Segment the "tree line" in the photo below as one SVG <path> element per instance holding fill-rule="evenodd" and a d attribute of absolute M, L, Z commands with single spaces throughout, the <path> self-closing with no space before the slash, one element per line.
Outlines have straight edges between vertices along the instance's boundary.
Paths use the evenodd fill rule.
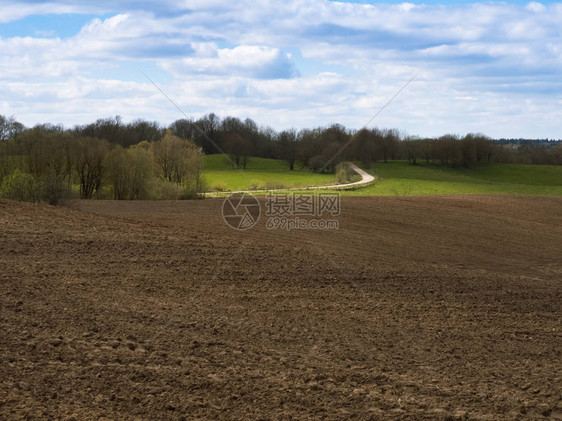
<path fill-rule="evenodd" d="M 72 195 L 73 187 L 77 190 L 76 194 L 83 199 L 101 198 L 128 199 L 172 199 L 197 197 L 204 189 L 201 174 L 204 156 L 202 150 L 190 140 L 179 138 L 166 129 L 157 140 L 150 142 L 145 140 L 126 147 L 96 137 L 83 135 L 55 126 L 43 125 L 21 131 L 17 136 L 3 139 L 0 143 L 0 196 L 22 201 L 45 201 L 51 204 L 59 204 Z"/>
<path fill-rule="evenodd" d="M 0 180 L 4 190 L 24 192 L 30 200 L 42 199 L 53 203 L 62 200 L 73 186 L 78 186 L 80 198 L 107 197 L 127 199 L 194 197 L 205 189 L 201 174 L 204 154 L 225 153 L 234 167 L 245 169 L 253 156 L 285 160 L 289 170 L 306 167 L 316 172 L 335 172 L 339 163 L 349 160 L 361 162 L 366 167 L 396 159 L 408 160 L 411 165 L 428 164 L 456 167 L 468 167 L 493 162 L 562 165 L 562 142 L 522 140 L 511 142 L 504 139 L 494 140 L 482 134 L 469 134 L 462 136 L 448 134 L 437 138 L 421 138 L 408 136 L 395 129 L 371 129 L 351 130 L 339 124 L 309 129 L 276 131 L 268 126 L 260 126 L 250 118 L 244 120 L 234 117 L 221 118 L 212 113 L 195 120 L 180 119 L 167 126 L 139 119 L 125 124 L 120 117 L 99 119 L 92 123 L 67 129 L 59 125 L 45 124 L 27 128 L 12 117 L 0 116 Z"/>
<path fill-rule="evenodd" d="M 126 147 L 145 141 L 152 142 L 160 139 L 167 129 L 181 139 L 190 139 L 207 154 L 226 153 L 235 167 L 246 168 L 251 156 L 285 160 L 291 170 L 297 165 L 310 168 L 314 171 L 333 172 L 338 163 L 344 160 L 362 161 L 366 165 L 397 159 L 408 160 L 413 165 L 423 162 L 454 167 L 459 166 L 469 167 L 480 163 L 495 162 L 562 165 L 561 147 L 562 141 L 549 141 L 545 139 L 492 139 L 479 133 L 462 136 L 448 134 L 435 138 L 421 138 L 405 135 L 394 129 L 371 129 L 351 130 L 339 124 L 309 129 L 276 131 L 270 127 L 260 126 L 250 118 L 244 120 L 234 117 L 221 118 L 212 113 L 195 120 L 179 119 L 167 127 L 162 127 L 156 122 L 137 120 L 124 124 L 119 117 L 102 119 L 88 125 L 76 126 L 72 131 L 77 135 L 97 138 Z M 341 149 L 341 153 L 332 158 Z"/>

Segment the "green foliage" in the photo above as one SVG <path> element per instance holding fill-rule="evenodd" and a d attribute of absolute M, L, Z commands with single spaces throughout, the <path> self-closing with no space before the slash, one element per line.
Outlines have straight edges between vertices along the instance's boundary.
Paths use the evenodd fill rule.
<path fill-rule="evenodd" d="M 42 187 L 40 183 L 31 175 L 23 172 L 18 169 L 16 169 L 12 174 L 4 178 L 0 187 L 0 197 L 7 199 L 31 202 L 36 202 L 41 199 Z"/>
<path fill-rule="evenodd" d="M 342 184 L 349 183 L 352 181 L 354 173 L 355 175 L 356 173 L 349 166 L 341 163 L 336 166 L 336 179 L 338 183 L 338 184 Z"/>
<path fill-rule="evenodd" d="M 3 186 L 2 196 L 21 200 L 34 201 L 43 200 L 54 205 L 60 204 L 69 197 L 74 189 L 81 199 L 102 198 L 127 199 L 144 199 L 151 198 L 171 199 L 196 197 L 206 186 L 200 175 L 203 162 L 202 151 L 192 142 L 177 138 L 167 133 L 164 139 L 155 143 L 142 142 L 128 148 L 112 146 L 104 140 L 93 137 L 80 138 L 59 128 L 47 126 L 39 126 L 25 131 L 15 139 L 6 140 L 0 143 L 0 181 Z M 164 180 L 153 181 L 157 176 L 154 153 L 162 150 L 166 151 L 169 160 Z"/>
<path fill-rule="evenodd" d="M 187 186 L 183 186 L 182 190 L 179 196 L 179 199 L 184 200 L 190 200 L 203 198 L 203 196 L 193 185 L 189 185 Z"/>
<path fill-rule="evenodd" d="M 15 140 L 13 147 L 21 153 L 21 168 L 25 168 L 27 173 L 33 177 L 36 184 L 41 186 L 40 199 L 45 201 L 52 205 L 59 205 L 69 197 L 70 191 L 70 180 L 72 165 L 71 159 L 73 143 L 72 135 L 56 129 L 39 126 L 26 131 Z"/>
<path fill-rule="evenodd" d="M 168 129 L 162 139 L 154 143 L 152 149 L 155 162 L 160 170 L 160 174 L 164 180 L 174 182 L 178 185 L 194 183 L 197 186 L 204 158 L 202 150 L 191 141 L 174 136 Z"/>
<path fill-rule="evenodd" d="M 107 175 L 111 188 L 113 198 L 117 200 L 134 199 L 146 199 L 149 195 L 149 181 L 153 173 L 152 158 L 150 151 L 140 147 L 133 146 L 127 149 L 117 146 L 109 154 L 106 159 Z"/>
<path fill-rule="evenodd" d="M 137 121 L 125 126 L 119 118 L 100 120 L 91 125 L 76 128 L 72 131 L 48 124 L 27 129 L 13 119 L 0 116 L 0 183 L 3 195 L 26 200 L 44 200 L 52 204 L 59 204 L 73 192 L 83 198 L 145 199 L 149 198 L 162 199 L 192 198 L 207 190 L 223 191 L 306 188 L 304 187 L 349 183 L 360 178 L 338 163 L 345 160 L 361 160 L 363 165 L 377 176 L 378 182 L 371 186 L 357 190 L 351 194 L 395 195 L 410 194 L 485 193 L 560 194 L 560 167 L 492 164 L 496 162 L 562 164 L 562 144 L 523 142 L 505 147 L 480 134 L 469 134 L 463 137 L 448 135 L 433 139 L 404 138 L 397 130 L 364 129 L 355 132 L 337 124 L 327 127 L 277 133 L 271 128 L 260 128 L 250 118 L 244 121 L 234 118 L 220 119 L 211 113 L 196 123 L 199 130 L 188 120 L 177 121 L 166 132 L 156 123 Z M 216 143 L 229 154 L 230 162 L 222 155 L 203 156 L 201 147 L 211 148 L 211 143 Z M 409 164 L 395 159 L 408 159 Z"/>
<path fill-rule="evenodd" d="M 153 177 L 149 183 L 149 195 L 147 198 L 151 200 L 176 200 L 180 198 L 184 192 L 183 191 L 182 187 L 174 183 L 169 182 L 157 177 Z"/>
<path fill-rule="evenodd" d="M 152 156 L 150 150 L 141 147 L 133 146 L 127 150 L 131 167 L 130 174 L 130 199 L 146 199 L 149 195 L 149 182 L 153 175 L 154 170 Z"/>

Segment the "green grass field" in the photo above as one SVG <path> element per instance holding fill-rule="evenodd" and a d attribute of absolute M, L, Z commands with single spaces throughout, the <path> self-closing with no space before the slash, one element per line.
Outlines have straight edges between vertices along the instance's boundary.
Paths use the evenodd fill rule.
<path fill-rule="evenodd" d="M 233 168 L 223 155 L 206 155 L 203 176 L 207 185 L 207 191 L 226 191 L 294 188 L 335 184 L 337 178 L 332 174 L 315 174 L 306 168 L 301 169 L 297 164 L 292 172 L 285 161 L 260 158 L 250 158 L 245 170 L 238 170 Z"/>
<path fill-rule="evenodd" d="M 457 194 L 512 194 L 535 195 L 562 195 L 562 166 L 506 164 L 489 164 L 471 168 L 446 168 L 441 166 L 421 164 L 413 167 L 404 161 L 394 161 L 386 164 L 380 163 L 367 171 L 376 176 L 376 182 L 365 187 L 342 192 L 344 195 L 367 196 L 391 196 Z M 336 184 L 336 176 L 327 174 L 315 174 L 305 168 L 300 168 L 290 171 L 285 161 L 259 158 L 251 158 L 245 171 L 235 170 L 222 155 L 207 155 L 203 174 L 208 186 L 207 191 L 227 191 L 293 188 Z"/>
<path fill-rule="evenodd" d="M 364 188 L 343 193 L 350 195 L 380 196 L 403 195 L 462 194 L 491 194 L 562 195 L 562 167 L 558 166 L 507 164 L 489 164 L 470 169 L 464 168 L 446 168 L 434 165 L 423 165 L 412 166 L 404 161 L 394 161 L 386 164 L 382 163 L 377 164 L 374 169 L 368 170 L 378 178 L 375 183 Z"/>

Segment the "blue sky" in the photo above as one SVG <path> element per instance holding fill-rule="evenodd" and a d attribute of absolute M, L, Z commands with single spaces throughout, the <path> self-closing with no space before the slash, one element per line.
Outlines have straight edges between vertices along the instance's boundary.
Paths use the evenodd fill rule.
<path fill-rule="evenodd" d="M 449 133 L 482 132 L 494 137 L 562 137 L 562 2 L 400 2 L 304 0 L 242 0 L 230 3 L 224 0 L 100 0 L 96 2 L 4 0 L 0 22 L 0 114 L 14 116 L 28 126 L 44 122 L 61 123 L 67 126 L 89 122 L 98 118 L 119 115 L 126 121 L 143 118 L 168 124 L 182 116 L 143 75 L 143 71 L 155 81 L 194 119 L 209 112 L 252 119 L 275 128 L 324 126 L 336 122 L 360 129 L 415 73 L 417 77 L 370 125 L 398 129 L 411 135 L 434 136 Z"/>

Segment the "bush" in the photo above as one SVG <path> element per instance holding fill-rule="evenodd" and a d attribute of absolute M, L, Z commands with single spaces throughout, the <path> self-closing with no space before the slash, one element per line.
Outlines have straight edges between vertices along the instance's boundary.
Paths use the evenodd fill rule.
<path fill-rule="evenodd" d="M 163 180 L 159 178 L 153 178 L 150 182 L 149 186 L 149 190 L 150 194 L 149 198 L 153 200 L 176 200 L 180 198 L 183 193 L 181 186 L 178 186 L 177 184 Z"/>
<path fill-rule="evenodd" d="M 187 200 L 198 199 L 203 198 L 203 195 L 198 192 L 192 187 L 185 187 L 182 192 L 179 198 L 182 200 Z"/>
<path fill-rule="evenodd" d="M 202 193 L 205 191 L 206 184 L 204 180 L 200 178 L 198 181 L 194 180 L 186 181 L 188 182 L 183 183 L 182 187 L 182 191 L 179 198 L 183 200 L 199 199 L 204 197 Z"/>
<path fill-rule="evenodd" d="M 339 184 L 343 184 L 351 182 L 354 172 L 348 165 L 341 163 L 336 166 L 336 177 L 337 181 Z"/>
<path fill-rule="evenodd" d="M 70 196 L 70 192 L 67 181 L 61 176 L 58 176 L 54 174 L 46 175 L 43 185 L 43 199 L 51 205 L 60 205 L 64 203 L 66 199 Z"/>
<path fill-rule="evenodd" d="M 197 185 L 198 192 L 203 194 L 209 190 L 209 186 L 206 177 L 202 175 L 201 174 L 198 180 Z"/>
<path fill-rule="evenodd" d="M 13 200 L 32 202 L 38 202 L 41 197 L 41 184 L 31 175 L 23 172 L 18 169 L 16 169 L 12 174 L 4 178 L 0 187 L 0 197 Z"/>

